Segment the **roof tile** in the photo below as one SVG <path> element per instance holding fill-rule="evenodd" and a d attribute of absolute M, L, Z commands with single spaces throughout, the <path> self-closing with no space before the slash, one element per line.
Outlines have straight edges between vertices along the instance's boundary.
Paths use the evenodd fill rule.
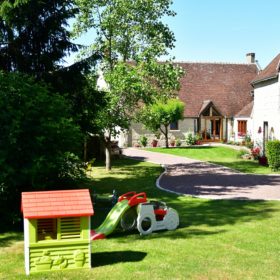
<path fill-rule="evenodd" d="M 93 209 L 91 200 L 89 190 L 86 189 L 74 190 L 52 191 L 32 192 L 22 192 L 22 209 L 24 218 L 48 218 L 76 216 L 89 216 L 93 215 Z"/>
<path fill-rule="evenodd" d="M 277 76 L 279 72 L 280 54 L 280 52 L 268 65 L 265 69 L 259 72 L 259 73 L 252 82 L 254 84 L 268 79 L 277 77 Z"/>
<path fill-rule="evenodd" d="M 255 64 L 236 64 L 214 63 L 176 63 L 185 70 L 185 74 L 181 81 L 181 87 L 179 94 L 180 99 L 186 104 L 184 114 L 185 117 L 198 117 L 204 101 L 211 100 L 216 108 L 220 110 L 220 112 L 223 116 L 232 117 L 241 110 L 241 109 L 252 101 L 251 90 L 253 89 L 250 83 L 257 73 L 257 68 Z"/>

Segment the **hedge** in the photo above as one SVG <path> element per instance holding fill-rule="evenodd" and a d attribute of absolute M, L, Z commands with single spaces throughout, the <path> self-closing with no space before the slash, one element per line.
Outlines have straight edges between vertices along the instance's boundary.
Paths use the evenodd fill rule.
<path fill-rule="evenodd" d="M 268 141 L 266 144 L 266 155 L 268 159 L 268 163 L 272 170 L 275 171 L 279 170 L 280 168 L 280 141 L 278 140 L 274 140 L 272 141 Z"/>

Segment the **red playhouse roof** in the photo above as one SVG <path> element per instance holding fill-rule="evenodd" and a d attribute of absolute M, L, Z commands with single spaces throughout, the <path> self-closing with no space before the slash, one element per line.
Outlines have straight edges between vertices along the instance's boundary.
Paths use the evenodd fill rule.
<path fill-rule="evenodd" d="M 22 210 L 24 218 L 29 218 L 27 219 L 36 218 L 50 218 L 82 216 L 90 216 L 94 213 L 89 191 L 88 189 L 81 189 L 77 190 L 67 190 L 51 191 L 29 192 L 22 192 Z"/>

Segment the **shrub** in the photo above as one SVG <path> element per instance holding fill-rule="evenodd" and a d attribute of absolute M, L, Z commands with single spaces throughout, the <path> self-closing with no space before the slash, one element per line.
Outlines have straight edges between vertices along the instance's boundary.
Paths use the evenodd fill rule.
<path fill-rule="evenodd" d="M 141 145 L 144 147 L 146 147 L 148 142 L 148 138 L 146 136 L 142 135 L 141 135 L 139 140 Z"/>
<path fill-rule="evenodd" d="M 258 147 L 253 148 L 251 149 L 251 153 L 254 159 L 257 160 L 260 156 L 260 148 Z"/>
<path fill-rule="evenodd" d="M 176 146 L 179 147 L 181 146 L 181 140 L 179 139 L 180 138 L 176 139 L 175 143 L 176 141 Z"/>
<path fill-rule="evenodd" d="M 266 154 L 270 168 L 274 171 L 276 171 L 280 169 L 280 141 L 278 140 L 274 140 L 272 141 L 268 141 L 266 144 Z"/>
<path fill-rule="evenodd" d="M 252 143 L 250 135 L 246 135 L 244 141 L 245 139 L 245 146 L 249 148 L 250 149 L 254 148 L 253 147 L 253 141 Z"/>
<path fill-rule="evenodd" d="M 188 145 L 192 145 L 196 144 L 196 137 L 191 134 L 193 133 L 189 133 L 186 135 L 186 139 L 184 140 L 186 140 L 186 144 Z"/>
<path fill-rule="evenodd" d="M 79 127 L 73 123 L 70 113 L 70 107 L 63 97 L 57 94 L 52 93 L 42 84 L 38 84 L 31 78 L 27 76 L 15 73 L 9 73 L 5 74 L 0 71 L 0 125 L 1 129 L 0 138 L 0 184 L 1 188 L 0 193 L 0 205 L 4 200 L 6 204 L 19 198 L 20 192 L 43 188 L 55 185 L 63 179 L 68 178 L 73 178 L 77 172 L 77 158 L 74 159 L 72 153 L 76 154 L 80 152 L 82 145 L 82 137 Z"/>

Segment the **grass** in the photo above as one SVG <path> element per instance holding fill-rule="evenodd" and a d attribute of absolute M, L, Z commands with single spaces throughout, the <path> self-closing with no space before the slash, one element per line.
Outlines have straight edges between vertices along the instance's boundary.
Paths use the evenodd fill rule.
<path fill-rule="evenodd" d="M 98 194 L 95 206 L 94 227 L 99 225 L 109 210 L 106 204 L 100 202 L 110 195 L 115 188 L 120 194 L 131 190 L 147 192 L 148 197 L 164 201 L 177 210 L 180 216 L 180 227 L 174 231 L 157 232 L 142 238 L 137 231 L 130 233 L 117 232 L 111 235 L 108 239 L 92 242 L 92 269 L 45 273 L 36 274 L 28 277 L 24 275 L 23 237 L 21 233 L 8 233 L 0 235 L 0 279 L 163 279 L 216 279 L 243 279 L 279 279 L 280 269 L 280 238 L 279 234 L 280 220 L 280 202 L 270 201 L 243 201 L 221 200 L 206 200 L 170 194 L 159 190 L 155 187 L 155 180 L 163 170 L 159 166 L 153 164 L 124 159 L 115 161 L 113 171 L 107 174 L 102 166 L 96 166 L 92 173 L 93 179 L 85 185 Z"/>
<path fill-rule="evenodd" d="M 210 146 L 201 146 L 197 147 L 191 147 L 169 148 L 170 149 L 162 148 L 148 148 L 144 150 L 181 156 L 189 158 L 196 159 L 213 163 L 231 168 L 245 173 L 260 174 L 279 174 L 279 172 L 274 172 L 268 167 L 259 165 L 258 161 L 254 160 L 245 160 L 241 159 L 238 155 L 240 152 L 231 148 L 224 147 Z"/>

